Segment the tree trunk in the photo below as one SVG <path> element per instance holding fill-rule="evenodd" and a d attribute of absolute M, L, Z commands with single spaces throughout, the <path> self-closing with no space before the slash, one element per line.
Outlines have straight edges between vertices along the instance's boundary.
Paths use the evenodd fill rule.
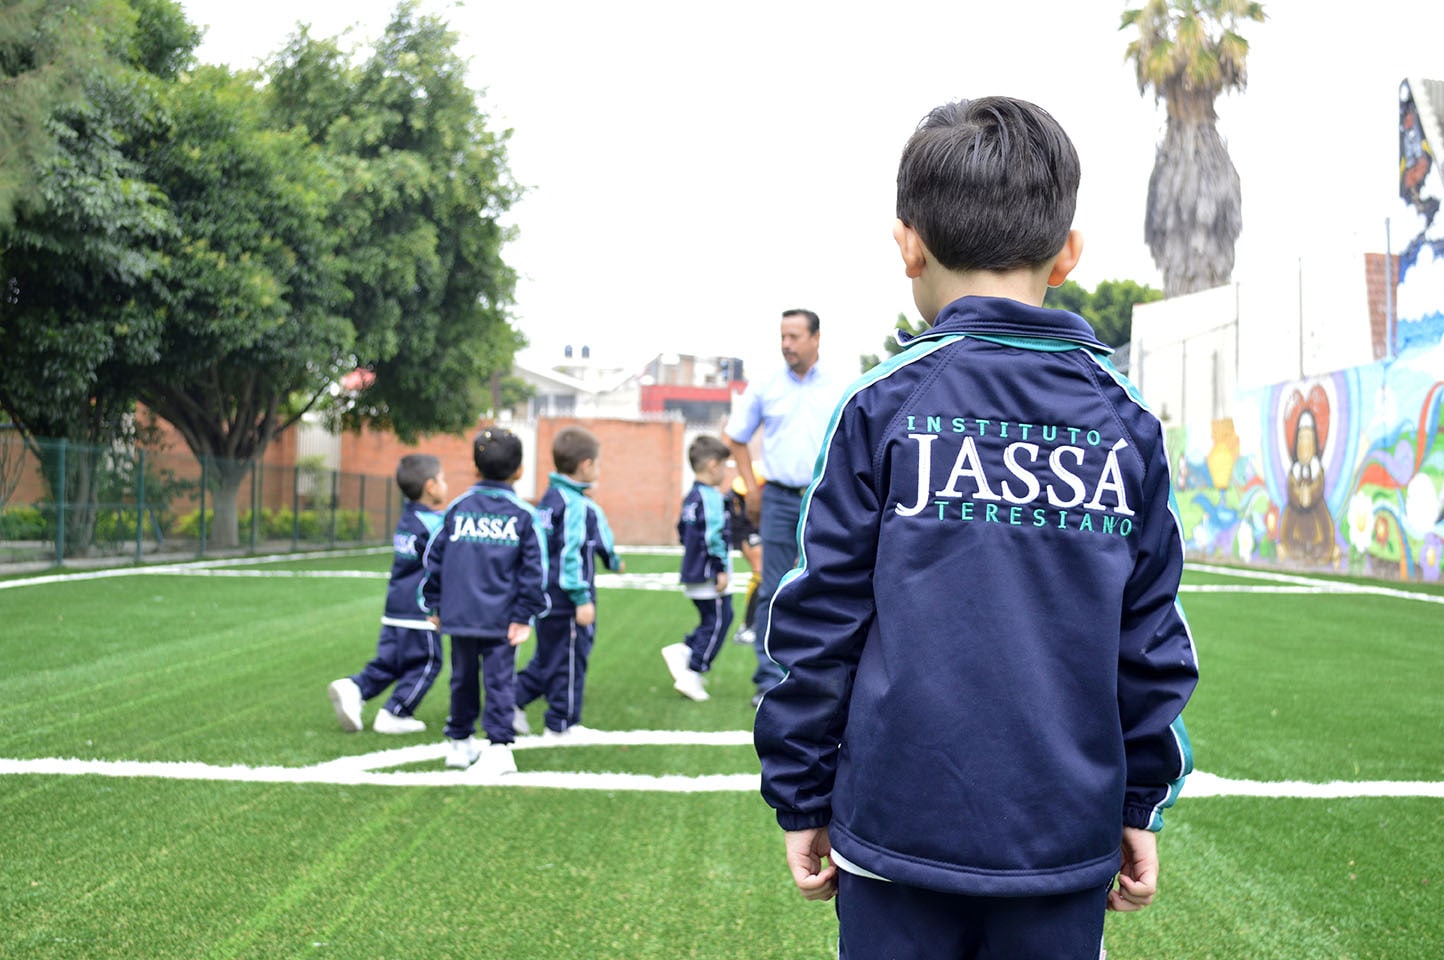
<path fill-rule="evenodd" d="M 56 510 L 54 536 L 64 538 L 59 545 L 63 557 L 85 557 L 92 552 L 97 512 L 98 477 L 95 468 L 100 448 L 90 445 L 59 441 L 43 447 L 39 458 L 41 473 L 51 493 Z"/>
<path fill-rule="evenodd" d="M 1163 275 L 1165 296 L 1171 297 L 1219 286 L 1230 282 L 1237 238 L 1241 230 L 1241 186 L 1239 177 L 1213 120 L 1192 120 L 1171 111 L 1149 183 L 1145 236 L 1154 260 Z"/>
<path fill-rule="evenodd" d="M 238 499 L 240 488 L 251 472 L 250 461 L 220 460 L 213 463 L 216 474 L 213 508 L 213 526 L 210 532 L 210 543 L 219 548 L 234 548 L 240 545 Z"/>

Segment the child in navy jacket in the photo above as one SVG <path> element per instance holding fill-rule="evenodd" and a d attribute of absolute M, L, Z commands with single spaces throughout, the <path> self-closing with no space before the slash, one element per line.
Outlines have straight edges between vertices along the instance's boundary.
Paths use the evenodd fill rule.
<path fill-rule="evenodd" d="M 357 674 L 334 681 L 327 688 L 340 728 L 351 733 L 362 729 L 362 705 L 394 684 L 390 698 L 373 719 L 376 733 L 403 734 L 424 731 L 427 725 L 413 714 L 439 674 L 441 665 L 440 635 L 422 610 L 421 583 L 425 576 L 423 553 L 442 521 L 447 492 L 445 475 L 438 457 L 425 454 L 408 454 L 399 461 L 395 477 L 405 499 L 394 535 L 394 556 L 375 657 Z"/>
<path fill-rule="evenodd" d="M 451 703 L 445 731 L 448 742 L 447 767 L 466 769 L 485 753 L 482 773 L 500 774 L 516 771 L 512 755 L 515 669 L 515 648 L 529 638 L 532 621 L 546 611 L 547 556 L 535 510 L 512 490 L 522 471 L 522 443 L 512 432 L 494 426 L 478 432 L 473 444 L 473 458 L 482 479 L 448 507 L 441 530 L 432 539 L 425 556 L 427 573 L 422 597 L 437 626 L 451 638 Z M 483 750 L 473 736 L 479 713 L 489 745 Z M 481 709 L 479 678 L 485 682 L 485 710 Z"/>
<path fill-rule="evenodd" d="M 530 725 L 522 708 L 542 696 L 547 704 L 543 737 L 577 737 L 591 732 L 580 723 L 588 661 L 594 644 L 597 618 L 595 584 L 596 559 L 615 572 L 624 568 L 603 510 L 587 493 L 600 477 L 600 442 L 592 432 L 578 425 L 562 428 L 553 440 L 553 471 L 548 488 L 536 508 L 545 531 L 551 576 L 548 588 L 549 611 L 537 623 L 537 647 L 531 659 L 517 677 L 514 727 L 517 733 L 530 733 Z"/>
<path fill-rule="evenodd" d="M 718 438 L 704 435 L 695 439 L 688 449 L 689 462 L 696 479 L 684 498 L 677 528 L 683 551 L 680 579 L 687 597 L 691 599 L 699 614 L 699 625 L 681 642 L 664 647 L 661 652 L 674 682 L 674 689 L 694 702 L 710 699 L 703 679 L 717 655 L 735 616 L 728 587 L 731 572 L 730 549 L 730 515 L 719 488 L 723 482 L 730 448 Z"/>
<path fill-rule="evenodd" d="M 1060 284 L 1079 259 L 1082 238 L 1071 228 L 1080 168 L 1072 144 L 1050 114 L 1022 100 L 988 98 L 941 106 L 926 117 L 904 149 L 898 176 L 896 237 L 918 309 L 931 328 L 852 385 L 834 415 L 799 522 L 800 560 L 773 598 L 766 647 L 788 675 L 762 699 L 754 726 L 764 794 L 784 831 L 792 878 L 807 899 L 838 897 L 840 957 L 1039 957 L 1098 960 L 1106 908 L 1133 911 L 1152 901 L 1159 871 L 1155 835 L 1193 762 L 1180 715 L 1198 680 L 1193 643 L 1176 598 L 1184 557 L 1162 428 L 1081 317 L 1041 307 L 1046 286 Z"/>

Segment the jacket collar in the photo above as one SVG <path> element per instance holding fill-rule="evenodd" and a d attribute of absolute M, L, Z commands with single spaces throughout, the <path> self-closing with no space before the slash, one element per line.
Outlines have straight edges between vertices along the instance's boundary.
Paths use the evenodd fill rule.
<path fill-rule="evenodd" d="M 954 301 L 941 310 L 930 329 L 914 337 L 900 330 L 896 337 L 904 347 L 923 341 L 956 334 L 1063 341 L 1105 354 L 1111 353 L 1115 349 L 1100 341 L 1086 320 L 1068 311 L 1031 306 L 1008 298 L 975 296 L 967 296 Z"/>
<path fill-rule="evenodd" d="M 554 485 L 565 487 L 579 493 L 583 493 L 588 490 L 591 484 L 576 481 L 563 474 L 556 472 L 549 473 L 549 481 Z"/>

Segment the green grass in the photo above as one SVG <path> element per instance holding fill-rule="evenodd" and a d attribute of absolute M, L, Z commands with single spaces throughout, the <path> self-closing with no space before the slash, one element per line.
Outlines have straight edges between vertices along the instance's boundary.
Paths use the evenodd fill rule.
<path fill-rule="evenodd" d="M 0 958 L 674 958 L 833 958 L 836 925 L 831 905 L 803 903 L 787 877 L 773 815 L 754 793 L 674 793 L 469 786 L 359 786 L 19 774 L 0 776 Z M 323 690 L 328 681 L 356 670 L 373 654 L 384 580 L 202 577 L 149 574 L 0 589 L 0 757 L 162 761 L 302 767 L 392 746 L 436 743 L 446 711 L 445 675 L 417 713 L 432 731 L 401 739 L 340 733 Z M 1444 936 L 1438 837 L 1444 834 L 1444 799 L 1190 797 L 1186 790 L 1162 835 L 1163 875 L 1159 902 L 1141 913 L 1108 918 L 1109 958 L 1438 958 Z M 1365 594 L 1185 593 L 1204 678 L 1187 716 L 1200 770 L 1230 778 L 1276 781 L 1444 780 L 1441 605 Z M 747 730 L 752 653 L 729 642 L 713 671 L 711 701 L 697 705 L 675 695 L 657 651 L 692 627 L 694 608 L 677 592 L 604 590 L 583 719 L 597 729 Z M 520 770 L 661 775 L 756 773 L 756 758 L 746 746 L 580 746 L 517 750 Z M 255 570 L 387 570 L 384 553 L 245 565 Z M 628 573 L 672 572 L 677 558 L 630 555 Z M 1225 574 L 1189 575 L 1195 584 L 1258 583 Z M 440 770 L 434 761 L 397 765 L 395 771 Z"/>

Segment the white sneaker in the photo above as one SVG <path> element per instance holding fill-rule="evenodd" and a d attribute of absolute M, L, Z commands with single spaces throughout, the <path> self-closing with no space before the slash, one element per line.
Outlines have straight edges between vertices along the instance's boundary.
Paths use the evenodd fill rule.
<path fill-rule="evenodd" d="M 426 724 L 413 716 L 396 716 L 383 707 L 376 715 L 373 725 L 375 732 L 385 734 L 406 734 L 420 732 L 426 730 Z"/>
<path fill-rule="evenodd" d="M 357 732 L 363 728 L 361 713 L 363 701 L 359 688 L 350 677 L 334 681 L 328 686 L 327 691 L 335 712 L 336 718 L 341 728 L 348 732 Z"/>
<path fill-rule="evenodd" d="M 660 651 L 674 682 L 679 682 L 683 674 L 688 671 L 691 652 L 685 643 L 678 642 L 664 647 Z"/>
<path fill-rule="evenodd" d="M 506 743 L 489 743 L 484 748 L 476 767 L 477 773 L 483 776 L 500 776 L 517 772 L 517 768 L 510 744 Z"/>
<path fill-rule="evenodd" d="M 733 641 L 738 644 L 752 646 L 755 641 L 755 632 L 753 628 L 749 627 L 741 627 L 733 634 Z"/>
<path fill-rule="evenodd" d="M 515 734 L 520 735 L 530 735 L 532 731 L 527 717 L 523 709 L 515 706 L 514 710 L 513 729 Z"/>
<path fill-rule="evenodd" d="M 686 697 L 698 703 L 710 699 L 710 695 L 706 690 L 702 674 L 687 668 L 674 684 L 674 689 Z"/>
<path fill-rule="evenodd" d="M 482 747 L 474 737 L 469 737 L 464 740 L 449 739 L 445 761 L 445 767 L 453 769 L 466 769 L 476 762 L 482 751 Z"/>

